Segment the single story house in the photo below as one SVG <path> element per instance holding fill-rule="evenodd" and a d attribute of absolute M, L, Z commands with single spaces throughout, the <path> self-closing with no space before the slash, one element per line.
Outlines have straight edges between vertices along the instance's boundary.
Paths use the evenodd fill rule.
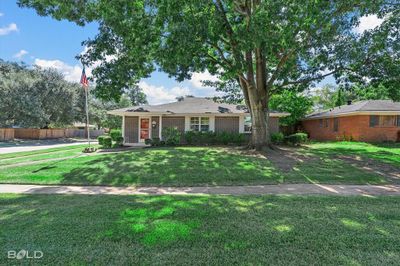
<path fill-rule="evenodd" d="M 162 139 L 162 128 L 174 127 L 178 129 L 182 134 L 187 131 L 198 131 L 231 132 L 251 134 L 251 120 L 249 112 L 245 106 L 216 102 L 211 99 L 187 96 L 182 98 L 175 102 L 157 105 L 143 105 L 125 108 L 109 111 L 108 113 L 114 115 L 122 116 L 123 120 L 122 128 L 125 145 L 136 145 L 144 143 L 145 139 L 154 138 L 158 138 Z M 271 112 L 269 122 L 270 128 L 272 133 L 279 131 L 279 117 L 287 116 L 287 113 Z"/>
<path fill-rule="evenodd" d="M 390 100 L 367 100 L 353 103 L 349 102 L 345 105 L 333 108 L 325 111 L 312 113 L 302 120 L 302 127 L 309 135 L 311 139 L 323 141 L 330 140 L 350 140 L 370 142 L 400 141 L 400 102 L 394 102 Z"/>

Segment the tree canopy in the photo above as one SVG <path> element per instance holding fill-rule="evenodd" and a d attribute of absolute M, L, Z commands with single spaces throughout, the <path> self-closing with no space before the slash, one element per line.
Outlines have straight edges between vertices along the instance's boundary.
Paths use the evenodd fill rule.
<path fill-rule="evenodd" d="M 29 68 L 25 65 L 21 64 L 5 62 L 0 60 L 0 127 L 6 127 L 15 126 L 41 128 L 70 126 L 75 122 L 86 122 L 84 91 L 80 84 L 68 82 L 64 79 L 63 75 L 53 69 Z M 118 102 L 112 101 L 106 101 L 97 98 L 93 95 L 89 96 L 89 107 L 91 123 L 96 123 L 98 127 L 119 128 L 121 125 L 121 120 L 114 116 L 107 115 L 107 110 L 121 108 L 144 103 L 147 103 L 146 98 L 140 88 L 135 88 L 135 93 L 131 94 L 123 94 Z"/>
<path fill-rule="evenodd" d="M 268 117 L 269 100 L 272 95 L 284 90 L 300 91 L 329 75 L 334 75 L 346 82 L 368 78 L 374 81 L 385 82 L 386 88 L 395 88 L 399 75 L 399 0 L 318 0 L 308 1 L 286 0 L 277 1 L 269 0 L 185 0 L 117 0 L 70 1 L 58 0 L 47 1 L 19 0 L 21 6 L 35 8 L 40 15 L 49 15 L 57 19 L 67 19 L 81 25 L 95 20 L 100 24 L 99 33 L 95 38 L 83 42 L 89 49 L 81 58 L 87 65 L 99 60 L 104 62 L 93 71 L 98 83 L 96 95 L 105 98 L 118 98 L 126 88 L 147 76 L 158 67 L 180 81 L 190 78 L 192 73 L 206 70 L 223 80 L 237 82 L 241 89 L 252 116 L 252 144 L 259 148 L 269 143 L 267 123 Z M 374 30 L 360 35 L 353 30 L 359 23 L 359 17 L 372 14 L 385 19 L 381 26 Z"/>

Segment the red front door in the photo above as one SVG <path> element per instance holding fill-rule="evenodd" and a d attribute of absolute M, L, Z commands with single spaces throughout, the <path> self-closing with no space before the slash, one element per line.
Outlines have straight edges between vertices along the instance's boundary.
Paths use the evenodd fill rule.
<path fill-rule="evenodd" d="M 141 118 L 140 121 L 140 140 L 143 141 L 150 138 L 150 132 L 149 134 L 150 126 L 150 122 L 149 118 Z"/>

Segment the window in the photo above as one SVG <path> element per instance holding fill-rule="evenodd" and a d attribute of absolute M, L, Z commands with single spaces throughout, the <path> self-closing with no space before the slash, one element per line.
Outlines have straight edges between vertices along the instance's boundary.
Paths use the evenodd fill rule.
<path fill-rule="evenodd" d="M 209 117 L 191 117 L 190 120 L 190 129 L 193 131 L 200 131 L 202 132 L 209 131 Z"/>
<path fill-rule="evenodd" d="M 338 118 L 334 118 L 333 121 L 333 130 L 334 132 L 338 132 L 339 130 L 339 120 Z"/>
<path fill-rule="evenodd" d="M 320 119 L 319 122 L 319 127 L 322 128 L 328 128 L 329 126 L 329 119 Z"/>
<path fill-rule="evenodd" d="M 371 116 L 370 117 L 370 127 L 392 127 L 397 125 L 395 124 L 399 125 L 399 119 L 397 116 L 397 122 L 396 120 L 396 116 L 381 116 L 373 115 Z"/>
<path fill-rule="evenodd" d="M 397 126 L 400 127 L 400 115 L 398 116 L 397 117 Z"/>
<path fill-rule="evenodd" d="M 252 130 L 252 126 L 251 117 L 245 117 L 244 120 L 244 132 L 247 133 L 251 133 Z"/>
<path fill-rule="evenodd" d="M 381 116 L 380 119 L 380 126 L 387 127 L 395 126 L 396 124 L 396 116 Z"/>
<path fill-rule="evenodd" d="M 370 118 L 370 127 L 374 127 L 379 125 L 379 116 L 373 115 L 371 115 Z"/>

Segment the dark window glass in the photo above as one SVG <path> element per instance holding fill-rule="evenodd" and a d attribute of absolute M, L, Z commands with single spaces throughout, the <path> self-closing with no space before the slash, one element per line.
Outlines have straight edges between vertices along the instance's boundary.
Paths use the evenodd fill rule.
<path fill-rule="evenodd" d="M 334 118 L 333 123 L 333 130 L 334 132 L 338 132 L 339 128 L 339 119 L 338 118 Z"/>
<path fill-rule="evenodd" d="M 397 117 L 397 126 L 400 127 L 400 115 L 398 116 Z"/>
<path fill-rule="evenodd" d="M 379 125 L 379 116 L 375 115 L 371 115 L 370 118 L 370 127 L 374 127 Z"/>
<path fill-rule="evenodd" d="M 319 127 L 322 128 L 323 126 L 323 119 L 320 119 L 319 122 Z"/>

